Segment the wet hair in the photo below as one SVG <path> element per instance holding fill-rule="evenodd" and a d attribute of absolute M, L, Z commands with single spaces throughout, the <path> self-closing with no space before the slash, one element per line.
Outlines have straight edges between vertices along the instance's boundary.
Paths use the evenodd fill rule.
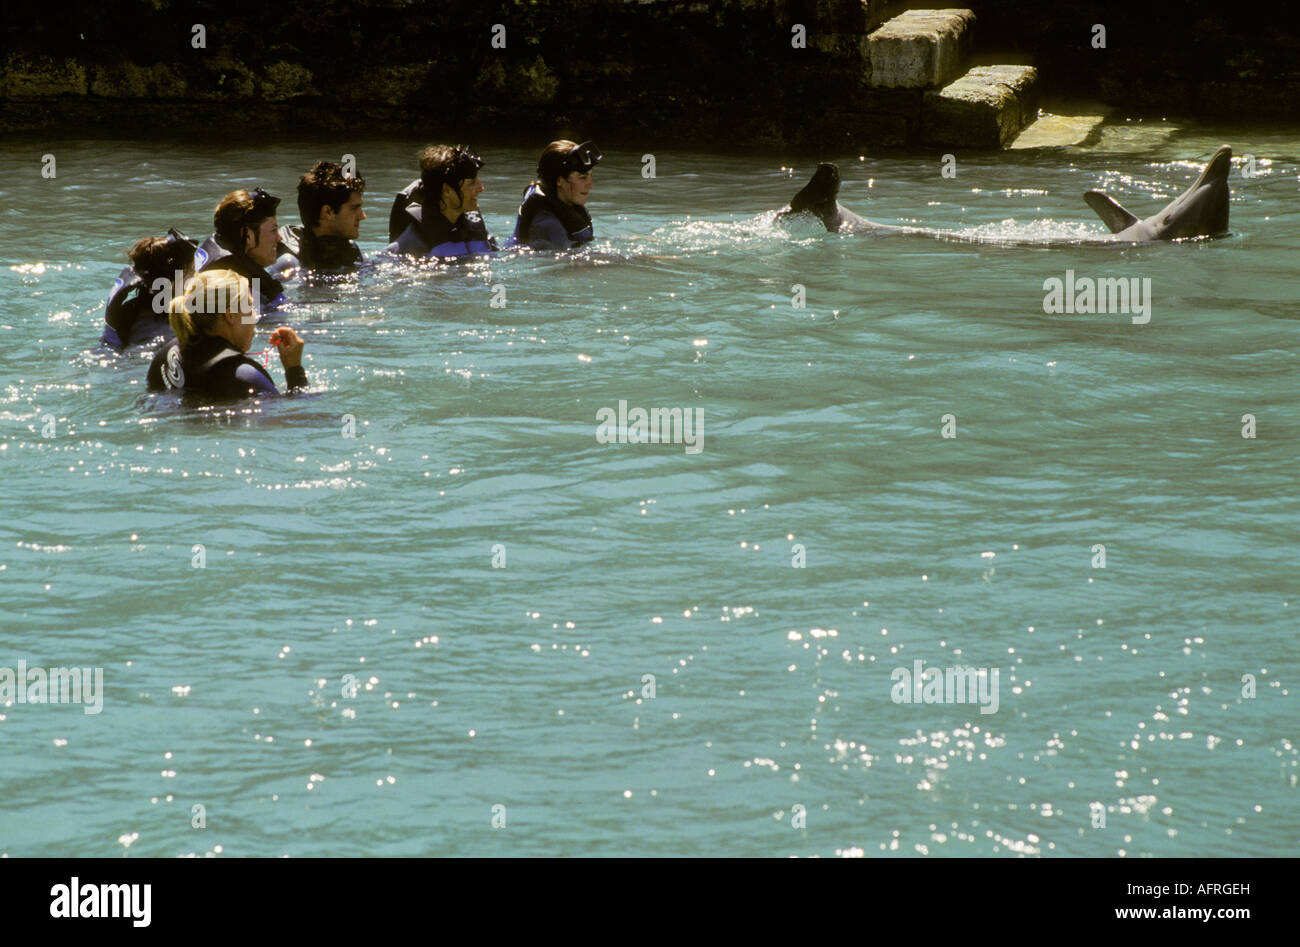
<path fill-rule="evenodd" d="M 249 280 L 231 270 L 214 269 L 201 272 L 187 280 L 184 293 L 176 295 L 169 304 L 168 320 L 182 351 L 202 336 L 212 333 L 223 314 L 247 314 L 255 311 Z"/>
<path fill-rule="evenodd" d="M 557 140 L 551 142 L 543 151 L 539 157 L 537 169 L 537 179 L 533 184 L 540 184 L 545 194 L 551 197 L 559 197 L 556 191 L 558 178 L 564 175 L 565 158 L 570 151 L 577 147 L 577 143 L 567 140 Z"/>
<path fill-rule="evenodd" d="M 428 145 L 419 153 L 420 177 L 425 203 L 440 202 L 444 183 L 456 190 L 465 179 L 476 177 L 484 162 L 474 152 L 462 145 L 440 145 Z"/>
<path fill-rule="evenodd" d="M 304 225 L 310 228 L 319 225 L 321 209 L 328 205 L 336 215 L 353 193 L 364 194 L 365 180 L 358 176 L 344 176 L 342 165 L 322 159 L 300 178 L 297 188 L 297 205 Z"/>
<path fill-rule="evenodd" d="M 136 242 L 127 255 L 132 266 L 147 282 L 155 277 L 165 277 L 170 278 L 178 271 L 189 273 L 194 257 L 194 246 L 186 240 L 174 240 L 167 237 L 146 237 Z"/>
<path fill-rule="evenodd" d="M 244 228 L 256 230 L 264 220 L 275 215 L 280 199 L 272 196 L 259 187 L 252 192 L 242 189 L 231 192 L 220 202 L 214 214 L 214 230 L 219 240 L 235 253 L 242 253 L 244 248 L 243 233 Z"/>

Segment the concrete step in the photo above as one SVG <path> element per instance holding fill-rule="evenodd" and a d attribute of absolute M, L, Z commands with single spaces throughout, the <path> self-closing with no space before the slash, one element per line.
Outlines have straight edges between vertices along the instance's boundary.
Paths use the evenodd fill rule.
<path fill-rule="evenodd" d="M 924 145 L 995 149 L 1009 146 L 1025 127 L 1037 119 L 1038 95 L 1037 70 L 1029 66 L 994 65 L 973 68 L 963 76 L 939 90 L 926 92 L 922 109 L 921 134 Z"/>
<path fill-rule="evenodd" d="M 1049 108 L 1040 109 L 1037 120 L 1024 129 L 1008 148 L 1016 150 L 1081 145 L 1098 134 L 1101 127 L 1113 110 L 1111 106 L 1096 102 L 1078 101 L 1053 102 Z"/>
<path fill-rule="evenodd" d="M 872 87 L 930 89 L 941 87 L 960 74 L 962 62 L 970 50 L 973 40 L 974 12 L 967 9 L 910 10 L 889 20 L 867 37 L 871 71 L 870 79 Z"/>

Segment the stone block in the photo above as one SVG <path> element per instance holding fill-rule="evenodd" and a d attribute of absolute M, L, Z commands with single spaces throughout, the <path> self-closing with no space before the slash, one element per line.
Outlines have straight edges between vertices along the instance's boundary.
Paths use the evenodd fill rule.
<path fill-rule="evenodd" d="M 1073 101 L 1067 102 L 1058 101 L 1050 107 L 1050 111 L 1040 111 L 1036 120 L 1025 128 L 1010 146 L 1012 150 L 1019 149 L 1051 148 L 1082 145 L 1095 139 L 1109 116 L 1113 111 L 1112 107 L 1096 102 Z"/>
<path fill-rule="evenodd" d="M 965 75 L 940 90 L 925 92 L 922 119 L 922 140 L 925 145 L 978 148 L 1003 148 L 1008 146 L 1024 128 L 1036 119 L 1038 102 L 1037 71 L 1029 66 L 994 65 L 973 68 Z"/>
<path fill-rule="evenodd" d="M 910 10 L 890 20 L 866 38 L 871 69 L 871 84 L 876 87 L 897 88 L 939 88 L 961 73 L 962 63 L 971 47 L 975 14 L 967 9 Z"/>

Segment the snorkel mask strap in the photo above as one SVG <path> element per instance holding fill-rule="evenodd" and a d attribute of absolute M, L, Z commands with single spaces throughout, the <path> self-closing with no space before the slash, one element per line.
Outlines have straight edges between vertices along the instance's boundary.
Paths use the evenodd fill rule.
<path fill-rule="evenodd" d="M 441 186 L 446 185 L 457 191 L 464 180 L 476 177 L 485 162 L 472 149 L 463 145 L 455 145 L 452 159 L 440 174 L 436 173 L 426 177 L 422 174 L 420 181 L 423 201 L 438 201 L 441 196 Z"/>
<path fill-rule="evenodd" d="M 593 141 L 587 141 L 577 145 L 564 156 L 563 163 L 561 167 L 563 176 L 576 172 L 585 174 L 590 172 L 604 157 Z"/>
<path fill-rule="evenodd" d="M 259 221 L 275 215 L 280 199 L 271 195 L 262 188 L 258 187 L 249 193 L 253 201 L 251 207 L 245 214 L 242 222 L 245 226 L 249 220 Z"/>
<path fill-rule="evenodd" d="M 477 177 L 479 171 L 484 165 L 483 159 L 467 146 L 457 144 L 452 164 L 445 182 L 457 190 L 463 181 Z"/>

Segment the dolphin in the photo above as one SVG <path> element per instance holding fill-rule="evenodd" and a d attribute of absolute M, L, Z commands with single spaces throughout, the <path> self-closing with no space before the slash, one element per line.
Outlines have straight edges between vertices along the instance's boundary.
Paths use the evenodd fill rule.
<path fill-rule="evenodd" d="M 1186 191 L 1153 216 L 1140 220 L 1112 198 L 1097 190 L 1085 192 L 1084 200 L 1093 209 L 1112 232 L 1111 240 L 1122 242 L 1145 242 L 1219 236 L 1228 233 L 1229 203 L 1229 189 L 1227 181 L 1231 166 L 1232 148 L 1223 144 L 1206 165 L 1197 179 Z"/>
<path fill-rule="evenodd" d="M 1113 199 L 1099 191 L 1089 191 L 1084 196 L 1085 201 L 1111 230 L 1111 234 L 1094 238 L 1088 242 L 1145 242 L 1219 236 L 1228 233 L 1229 193 L 1227 179 L 1231 166 L 1232 149 L 1225 144 L 1218 149 L 1195 182 L 1181 195 L 1156 214 L 1144 220 L 1138 218 Z M 943 232 L 883 224 L 868 220 L 844 208 L 837 200 L 841 179 L 837 164 L 824 162 L 819 164 L 811 180 L 791 200 L 789 207 L 778 212 L 777 219 L 800 213 L 813 213 L 831 232 L 852 233 L 879 232 L 925 233 L 945 237 Z"/>

